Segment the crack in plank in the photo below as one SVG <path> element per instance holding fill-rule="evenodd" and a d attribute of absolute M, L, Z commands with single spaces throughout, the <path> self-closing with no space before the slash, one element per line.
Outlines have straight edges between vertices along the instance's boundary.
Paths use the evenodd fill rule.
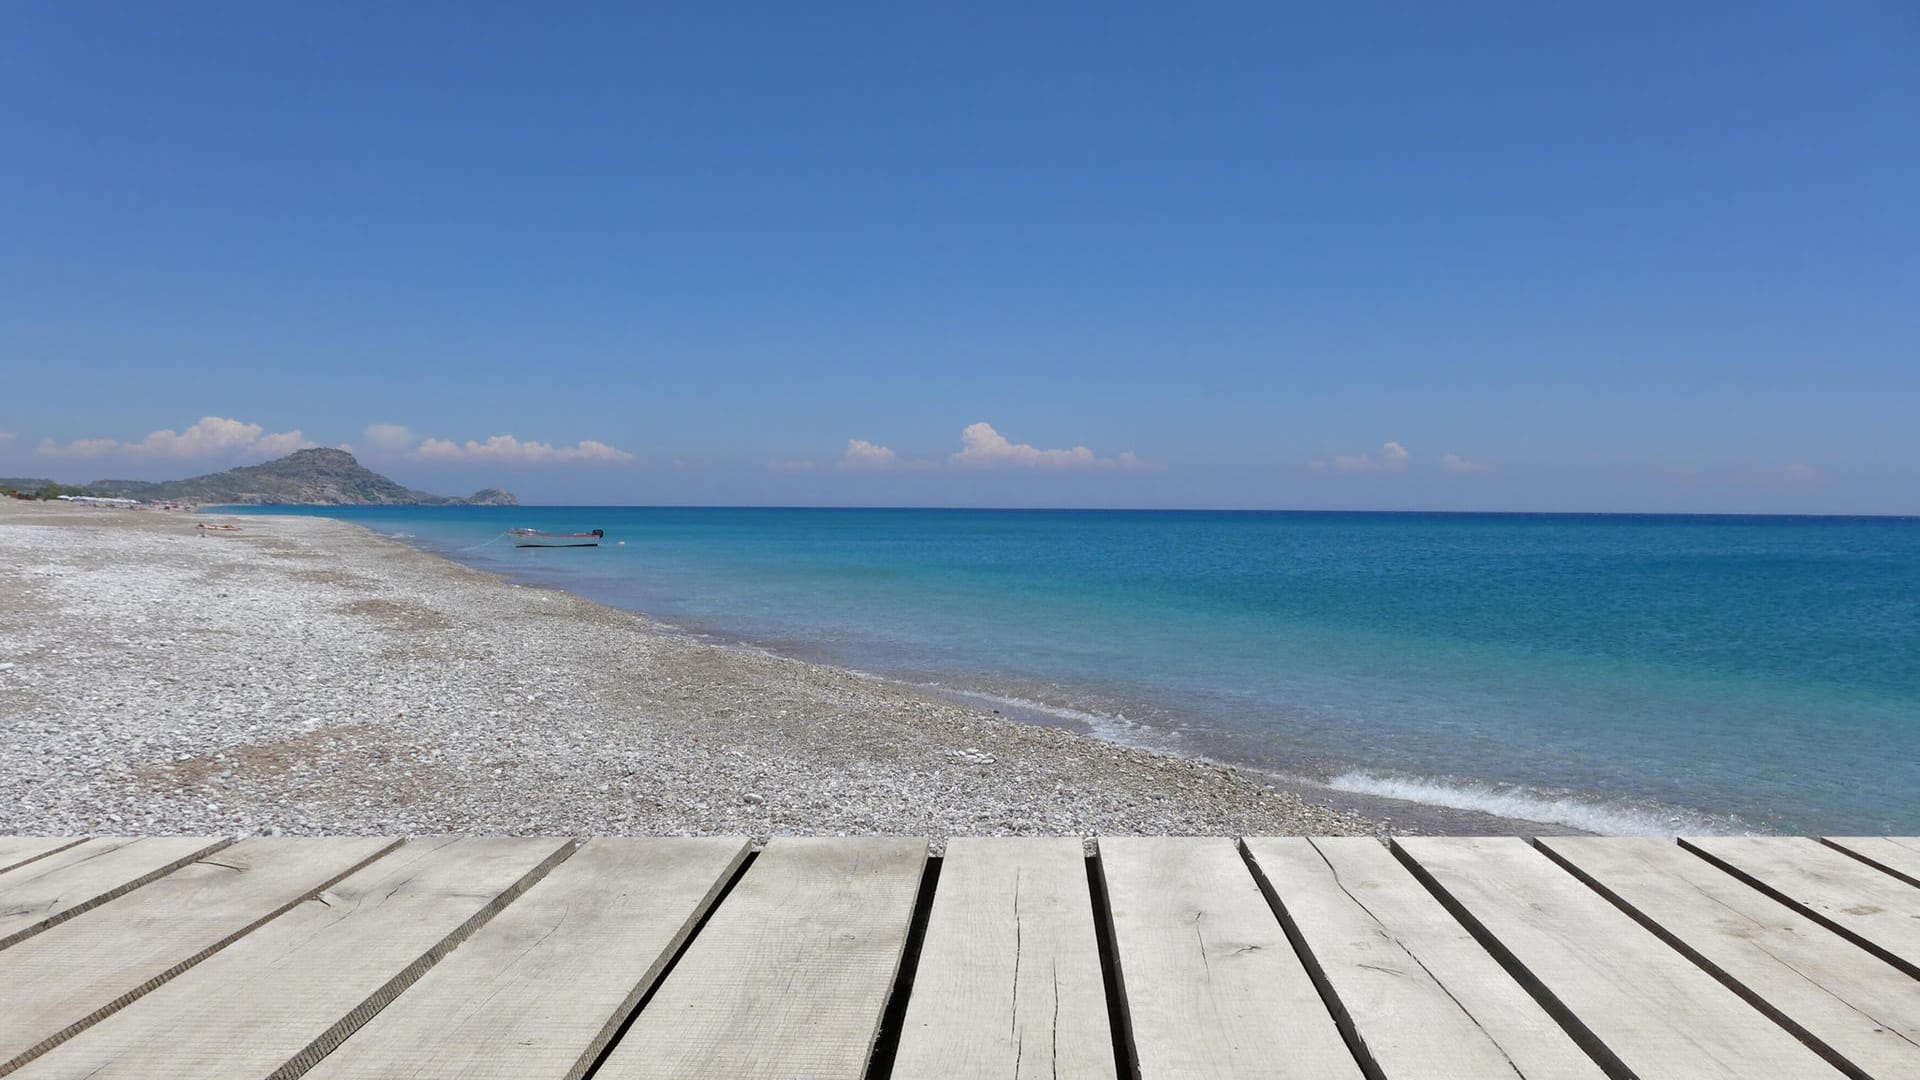
<path fill-rule="evenodd" d="M 1500 1055 L 1515 1076 L 1525 1080 L 1524 1074 L 1501 1043 L 1478 1019 L 1473 1013 L 1400 938 L 1389 930 L 1386 923 L 1363 901 L 1346 886 L 1337 869 L 1324 852 L 1309 840 L 1308 845 L 1325 864 L 1335 885 L 1381 929 L 1389 941 L 1423 971 L 1430 980 L 1487 1040 Z"/>

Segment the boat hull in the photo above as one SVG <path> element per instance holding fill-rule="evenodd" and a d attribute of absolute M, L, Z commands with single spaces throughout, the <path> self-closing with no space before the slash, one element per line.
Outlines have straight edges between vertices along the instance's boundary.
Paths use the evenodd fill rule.
<path fill-rule="evenodd" d="M 547 532 L 525 528 L 506 530 L 516 547 L 598 547 L 604 535 L 603 530 L 595 529 L 588 532 L 573 532 L 569 533 Z"/>

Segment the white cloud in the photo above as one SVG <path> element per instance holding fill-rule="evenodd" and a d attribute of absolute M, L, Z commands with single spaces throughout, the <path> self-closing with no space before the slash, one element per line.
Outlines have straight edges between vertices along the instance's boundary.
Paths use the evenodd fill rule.
<path fill-rule="evenodd" d="M 60 445 L 51 439 L 44 439 L 34 451 L 37 456 L 78 459 L 91 459 L 114 455 L 137 459 L 161 458 L 179 460 L 248 456 L 277 457 L 314 444 L 298 430 L 266 435 L 263 426 L 227 418 L 207 416 L 183 431 L 164 429 L 152 432 L 137 442 L 122 442 L 112 439 L 80 439 Z"/>
<path fill-rule="evenodd" d="M 767 463 L 767 468 L 775 471 L 790 472 L 798 472 L 811 471 L 817 468 L 817 463 L 807 459 L 770 459 Z"/>
<path fill-rule="evenodd" d="M 860 439 L 849 439 L 840 464 L 842 469 L 861 470 L 890 469 L 901 464 L 897 454 L 891 448 Z"/>
<path fill-rule="evenodd" d="M 962 430 L 962 449 L 949 456 L 947 460 L 957 466 L 981 468 L 1006 467 L 1060 469 L 1104 468 L 1140 469 L 1153 467 L 1130 450 L 1113 457 L 1100 457 L 1084 445 L 1065 449 L 1044 449 L 1022 443 L 1014 443 L 996 431 L 988 422 L 976 422 Z"/>
<path fill-rule="evenodd" d="M 268 435 L 260 425 L 209 415 L 181 432 L 165 429 L 153 432 L 137 443 L 127 444 L 121 449 L 131 456 L 145 458 L 193 459 L 244 454 L 260 454 L 276 458 L 311 444 L 298 430 Z"/>
<path fill-rule="evenodd" d="M 400 452 L 416 444 L 416 435 L 405 425 L 390 423 L 374 423 L 364 429 L 364 435 L 369 446 L 376 450 L 391 452 Z"/>
<path fill-rule="evenodd" d="M 4 444 L 13 441 L 16 437 L 15 433 L 8 431 L 0 431 L 0 444 Z"/>
<path fill-rule="evenodd" d="M 1401 472 L 1406 470 L 1411 460 L 1411 453 L 1397 441 L 1388 441 L 1381 446 L 1381 456 L 1377 459 L 1368 454 L 1335 456 L 1330 462 L 1318 458 L 1309 464 L 1316 470 L 1330 467 L 1336 471 L 1353 473 L 1362 472 Z"/>
<path fill-rule="evenodd" d="M 1486 463 L 1455 454 L 1442 455 L 1441 464 L 1444 470 L 1448 472 L 1461 474 L 1482 473 L 1487 471 L 1489 467 Z"/>
<path fill-rule="evenodd" d="M 534 441 L 522 441 L 511 434 L 490 436 L 485 442 L 470 440 L 463 443 L 433 438 L 424 439 L 407 455 L 417 460 L 439 463 L 548 464 L 560 463 L 622 464 L 637 461 L 636 455 L 596 440 L 583 440 L 570 447 Z M 376 427 L 394 427 L 398 425 L 376 425 Z"/>
<path fill-rule="evenodd" d="M 1067 449 L 1045 449 L 1009 441 L 985 421 L 968 425 L 961 433 L 962 449 L 941 460 L 904 458 L 890 447 L 863 439 L 849 439 L 837 467 L 848 471 L 911 470 L 937 469 L 943 465 L 959 468 L 1121 469 L 1128 470 L 1159 469 L 1130 450 L 1103 458 L 1084 446 Z M 775 460 L 768 467 L 779 469 L 811 468 L 811 463 Z"/>
<path fill-rule="evenodd" d="M 1824 479 L 1823 475 L 1820 471 L 1805 463 L 1793 463 L 1784 467 L 1782 475 L 1785 480 L 1792 483 L 1817 483 Z"/>
<path fill-rule="evenodd" d="M 406 425 L 380 421 L 364 428 L 362 445 L 370 457 L 382 459 L 403 457 L 415 461 L 446 464 L 497 464 L 520 465 L 563 464 L 624 464 L 638 460 L 637 455 L 598 440 L 582 440 L 571 446 L 522 439 L 510 434 L 494 435 L 483 441 L 423 437 Z M 342 448 L 354 453 L 354 446 L 342 444 Z"/>
<path fill-rule="evenodd" d="M 81 439 L 58 445 L 52 438 L 44 438 L 34 450 L 34 456 L 83 460 L 102 458 L 113 452 L 121 444 L 115 439 Z"/>

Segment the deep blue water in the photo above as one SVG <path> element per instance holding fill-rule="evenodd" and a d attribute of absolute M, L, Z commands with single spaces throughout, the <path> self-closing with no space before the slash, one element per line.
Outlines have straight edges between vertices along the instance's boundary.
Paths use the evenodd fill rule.
<path fill-rule="evenodd" d="M 1337 787 L 1556 820 L 1604 831 L 1767 829 L 1837 833 L 1920 833 L 1920 520 L 1532 515 L 517 507 L 513 508 L 314 508 L 482 567 L 637 610 L 695 630 L 882 675 L 1000 697 L 1108 735 L 1328 779 Z M 600 549 L 522 550 L 491 540 L 509 526 L 608 531 Z"/>

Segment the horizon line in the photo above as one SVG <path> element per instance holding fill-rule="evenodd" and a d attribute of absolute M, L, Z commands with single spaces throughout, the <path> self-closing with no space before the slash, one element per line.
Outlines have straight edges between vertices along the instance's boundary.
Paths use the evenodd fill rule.
<path fill-rule="evenodd" d="M 500 505 L 404 503 L 328 504 L 268 503 L 214 503 L 197 505 L 202 510 L 287 508 L 327 510 L 381 508 L 434 510 L 473 509 L 505 512 L 520 509 L 776 510 L 933 512 L 1138 513 L 1203 513 L 1316 515 L 1566 517 L 1774 518 L 1790 519 L 1920 521 L 1920 513 L 1835 513 L 1716 511 L 1553 510 L 1345 509 L 1178 506 L 1174 507 L 1093 507 L 769 504 L 726 503 L 712 504 L 664 503 L 526 503 Z"/>

